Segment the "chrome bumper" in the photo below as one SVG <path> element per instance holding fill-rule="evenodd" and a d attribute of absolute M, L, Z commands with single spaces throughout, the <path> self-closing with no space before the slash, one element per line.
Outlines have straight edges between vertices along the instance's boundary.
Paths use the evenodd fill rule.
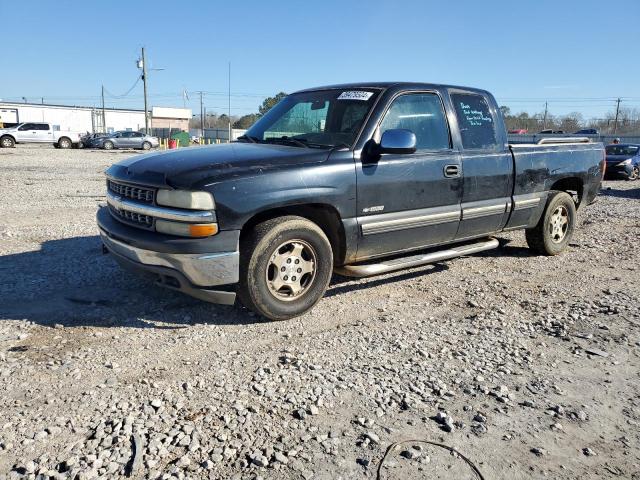
<path fill-rule="evenodd" d="M 234 304 L 236 292 L 214 291 L 210 287 L 234 284 L 239 281 L 239 251 L 206 254 L 178 254 L 157 252 L 137 248 L 110 237 L 101 227 L 100 233 L 103 244 L 116 258 L 124 266 L 160 275 L 161 279 L 168 276 L 176 282 L 159 281 L 161 285 L 178 290 L 198 298 L 215 303 Z"/>

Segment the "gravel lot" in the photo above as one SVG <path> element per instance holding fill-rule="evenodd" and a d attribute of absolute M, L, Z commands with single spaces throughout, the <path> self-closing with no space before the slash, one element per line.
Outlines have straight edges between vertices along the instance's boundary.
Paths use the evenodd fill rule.
<path fill-rule="evenodd" d="M 266 323 L 243 308 L 210 305 L 154 286 L 120 270 L 108 255 L 102 255 L 94 219 L 96 207 L 104 201 L 104 168 L 134 153 L 22 147 L 0 151 L 0 478 L 131 478 L 336 479 L 373 478 L 389 444 L 410 441 L 391 450 L 381 469 L 381 478 L 476 479 L 463 458 L 419 439 L 449 445 L 470 459 L 487 479 L 553 478 L 564 479 L 640 478 L 640 284 L 638 244 L 640 237 L 640 182 L 607 181 L 598 202 L 580 213 L 581 224 L 567 253 L 558 257 L 534 257 L 526 247 L 522 231 L 500 236 L 504 244 L 499 250 L 385 276 L 355 281 L 335 276 L 325 299 L 310 313 L 293 321 Z"/>

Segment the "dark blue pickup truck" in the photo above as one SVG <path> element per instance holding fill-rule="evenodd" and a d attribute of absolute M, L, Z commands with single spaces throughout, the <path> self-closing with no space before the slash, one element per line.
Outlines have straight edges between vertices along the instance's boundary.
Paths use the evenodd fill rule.
<path fill-rule="evenodd" d="M 596 199 L 604 172 L 605 157 L 602 143 L 582 143 L 580 139 L 547 139 L 543 145 L 509 145 L 502 118 L 492 94 L 480 89 L 418 83 L 361 83 L 308 89 L 287 96 L 236 141 L 229 144 L 183 149 L 132 157 L 107 169 L 107 206 L 99 210 L 97 218 L 104 247 L 124 266 L 153 275 L 160 284 L 215 303 L 233 304 L 237 294 L 244 305 L 267 318 L 281 320 L 301 314 L 313 307 L 326 292 L 332 273 L 358 277 L 384 273 L 495 248 L 499 242 L 490 236 L 506 230 L 525 229 L 528 245 L 541 254 L 556 255 L 566 248 L 576 224 L 576 212 Z"/>

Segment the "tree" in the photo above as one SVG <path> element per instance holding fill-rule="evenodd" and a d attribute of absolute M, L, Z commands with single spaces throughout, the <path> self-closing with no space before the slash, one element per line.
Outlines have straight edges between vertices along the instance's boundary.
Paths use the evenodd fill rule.
<path fill-rule="evenodd" d="M 502 113 L 504 118 L 505 118 L 511 115 L 511 111 L 509 107 L 507 106 L 500 106 L 499 108 Z"/>
<path fill-rule="evenodd" d="M 248 114 L 241 117 L 233 124 L 233 128 L 240 129 L 247 129 L 251 126 L 257 121 L 260 116 L 259 114 L 251 113 L 253 114 Z"/>
<path fill-rule="evenodd" d="M 273 97 L 269 97 L 264 100 L 262 104 L 259 108 L 259 114 L 262 115 L 266 114 L 270 109 L 274 106 L 287 95 L 285 92 L 280 92 Z"/>

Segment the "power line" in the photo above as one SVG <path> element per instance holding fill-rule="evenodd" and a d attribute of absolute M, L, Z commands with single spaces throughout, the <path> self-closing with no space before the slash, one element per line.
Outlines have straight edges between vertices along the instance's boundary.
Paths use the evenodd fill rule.
<path fill-rule="evenodd" d="M 142 76 L 138 75 L 135 82 L 134 83 L 130 89 L 125 93 L 121 95 L 115 95 L 108 91 L 108 89 L 104 88 L 104 90 L 110 97 L 115 98 L 122 98 L 128 96 L 135 88 L 139 82 Z"/>

